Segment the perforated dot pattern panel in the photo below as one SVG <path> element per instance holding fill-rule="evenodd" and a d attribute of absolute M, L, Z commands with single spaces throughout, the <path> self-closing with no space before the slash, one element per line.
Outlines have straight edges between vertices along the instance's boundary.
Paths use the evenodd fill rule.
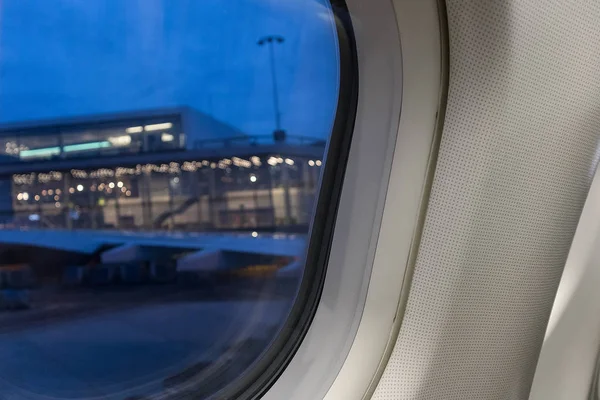
<path fill-rule="evenodd" d="M 450 82 L 447 112 L 436 172 L 405 314 L 393 353 L 373 399 L 445 399 L 458 400 L 527 399 L 552 302 L 598 158 L 598 138 L 600 131 L 600 2 L 596 0 L 563 1 L 559 0 L 447 0 L 450 41 Z"/>

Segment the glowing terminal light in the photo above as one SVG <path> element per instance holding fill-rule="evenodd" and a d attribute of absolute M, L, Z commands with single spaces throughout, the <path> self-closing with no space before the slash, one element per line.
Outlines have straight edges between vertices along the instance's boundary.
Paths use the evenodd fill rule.
<path fill-rule="evenodd" d="M 130 135 L 125 135 L 124 136 L 110 137 L 109 136 L 108 140 L 113 146 L 118 147 L 123 147 L 128 146 L 130 145 L 132 140 Z"/>
<path fill-rule="evenodd" d="M 309 166 L 314 167 L 315 165 L 315 161 L 313 160 L 309 160 L 308 163 Z"/>
<path fill-rule="evenodd" d="M 84 189 L 83 185 L 79 184 L 78 186 L 77 184 L 77 191 L 82 192 Z"/>
<path fill-rule="evenodd" d="M 162 133 L 161 137 L 161 141 L 164 142 L 170 142 L 174 141 L 174 135 L 167 133 Z"/>
<path fill-rule="evenodd" d="M 259 167 L 263 164 L 258 156 L 252 156 L 251 158 L 251 162 L 256 166 Z"/>
<path fill-rule="evenodd" d="M 54 147 L 44 148 L 28 150 L 24 150 L 19 153 L 20 158 L 50 157 L 60 155 L 62 149 L 58 146 Z M 101 142 L 95 142 L 76 144 L 64 146 L 62 150 L 65 152 L 73 152 L 93 150 L 97 150 L 103 148 L 111 147 L 111 143 L 108 141 L 103 141 Z"/>
<path fill-rule="evenodd" d="M 44 148 L 38 149 L 28 150 L 24 150 L 19 153 L 20 158 L 24 158 L 45 157 L 50 157 L 58 155 L 61 153 L 61 148 L 57 146 L 57 147 Z"/>
<path fill-rule="evenodd" d="M 132 134 L 133 133 L 140 133 L 144 130 L 142 126 L 136 126 L 134 127 L 130 127 L 126 129 L 126 133 Z"/>
<path fill-rule="evenodd" d="M 76 152 L 83 151 L 96 150 L 104 148 L 111 147 L 111 143 L 107 141 L 103 141 L 101 142 L 94 142 L 77 144 L 64 146 L 63 149 L 64 152 Z"/>
<path fill-rule="evenodd" d="M 156 124 L 146 125 L 144 128 L 144 130 L 148 132 L 153 131 L 164 130 L 171 129 L 173 125 L 172 123 L 160 123 Z"/>
<path fill-rule="evenodd" d="M 258 180 L 256 175 L 251 175 L 250 178 L 250 182 L 254 183 L 258 181 L 256 180 Z"/>
<path fill-rule="evenodd" d="M 234 165 L 241 168 L 250 168 L 252 167 L 252 163 L 250 161 L 237 157 L 233 157 L 231 161 L 233 162 L 233 166 Z"/>

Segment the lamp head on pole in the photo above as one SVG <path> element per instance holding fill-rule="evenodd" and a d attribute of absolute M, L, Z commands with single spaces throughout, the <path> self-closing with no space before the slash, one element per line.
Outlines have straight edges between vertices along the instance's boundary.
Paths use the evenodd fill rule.
<path fill-rule="evenodd" d="M 268 43 L 276 43 L 280 44 L 284 42 L 285 40 L 282 36 L 276 35 L 271 35 L 262 38 L 256 43 L 260 46 L 262 46 Z"/>

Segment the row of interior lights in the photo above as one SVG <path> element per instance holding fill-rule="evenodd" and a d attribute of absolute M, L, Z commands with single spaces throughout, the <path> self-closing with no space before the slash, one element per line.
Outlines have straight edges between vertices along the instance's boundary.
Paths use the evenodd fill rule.
<path fill-rule="evenodd" d="M 296 163 L 293 159 L 287 158 L 285 159 L 281 157 L 275 157 L 273 156 L 268 159 L 267 163 L 271 166 L 276 166 L 279 164 L 283 164 L 285 161 L 285 164 L 292 166 Z"/>
<path fill-rule="evenodd" d="M 90 191 L 94 192 L 97 190 L 102 191 L 106 190 L 110 194 L 115 187 L 120 188 L 122 193 L 129 197 L 132 194 L 130 190 L 127 189 L 122 181 L 116 182 L 118 183 L 111 182 L 107 184 L 101 183 L 99 186 L 93 185 L 90 187 Z M 48 190 L 43 190 L 41 194 L 44 196 L 50 195 L 51 196 L 56 192 L 55 200 L 58 200 L 58 196 L 62 193 L 60 189 L 55 190 L 50 189 Z M 86 189 L 81 183 L 75 187 L 71 187 L 68 192 L 72 194 L 76 192 L 82 192 Z M 17 198 L 18 200 L 27 201 L 29 200 L 29 196 L 28 192 L 18 193 Z M 258 181 L 258 177 L 252 173 L 249 177 L 250 183 L 255 183 Z M 177 177 L 172 181 L 177 185 L 180 181 L 178 177 Z M 40 200 L 40 196 L 36 195 L 34 200 L 39 201 Z"/>
<path fill-rule="evenodd" d="M 95 185 L 90 187 L 90 191 L 95 192 L 96 190 L 103 191 L 106 189 L 107 193 L 112 193 L 112 190 L 116 187 L 120 189 L 122 193 L 123 193 L 128 197 L 132 195 L 131 191 L 127 189 L 123 182 L 119 181 L 118 183 L 111 182 L 107 185 L 103 183 L 96 187 Z M 43 190 L 41 194 L 43 196 L 51 196 L 55 193 L 54 199 L 59 201 L 60 195 L 63 192 L 59 189 L 54 190 L 51 189 L 47 190 Z M 30 197 L 29 193 L 25 192 L 17 193 L 17 200 L 22 201 L 28 201 Z M 75 187 L 69 188 L 69 193 L 73 194 L 77 191 L 78 192 L 82 192 L 86 189 L 81 183 Z M 35 201 L 40 201 L 42 196 L 36 195 L 34 196 Z"/>
<path fill-rule="evenodd" d="M 294 160 L 288 158 L 284 159 L 280 157 L 271 157 L 268 161 L 269 165 L 273 166 L 284 163 L 291 166 L 295 164 Z M 110 182 L 107 186 L 103 183 L 98 186 L 94 185 L 90 187 L 91 192 L 97 190 L 103 191 L 108 185 L 107 192 L 110 194 L 115 187 L 115 182 Z M 226 159 L 219 161 L 219 168 L 225 168 L 233 163 L 240 167 L 239 161 L 246 161 L 235 157 L 232 160 Z M 120 180 L 116 185 L 126 196 L 131 196 L 131 192 L 124 185 Z M 71 172 L 75 177 L 82 178 L 87 177 L 87 173 L 85 171 L 73 170 Z M 322 166 L 322 160 L 309 160 L 308 165 L 312 167 L 318 167 Z M 72 195 L 76 191 L 81 192 L 85 190 L 83 185 L 79 184 L 76 188 L 71 187 L 69 191 Z M 17 199 L 25 201 L 29 200 L 29 194 L 25 192 L 17 194 Z M 259 180 L 256 175 L 252 174 L 249 178 L 251 183 L 255 183 Z M 53 194 L 52 189 L 47 191 L 48 196 Z M 214 169 L 217 165 L 213 162 L 210 166 Z M 60 196 L 60 189 L 56 189 L 56 194 Z M 42 191 L 42 195 L 46 196 L 46 190 Z M 39 201 L 39 196 L 36 196 L 36 201 Z M 174 182 L 179 183 L 179 178 L 174 178 L 178 180 Z M 85 173 L 85 177 L 83 175 Z"/>
<path fill-rule="evenodd" d="M 119 181 L 115 186 L 115 182 L 111 182 L 107 185 L 103 183 L 98 186 L 94 185 L 90 187 L 90 191 L 95 192 L 96 190 L 103 191 L 106 189 L 107 193 L 112 193 L 112 191 L 116 186 L 122 190 L 120 191 L 128 197 L 132 195 L 131 191 L 124 186 L 123 182 Z M 56 192 L 55 200 L 58 200 L 59 196 L 61 193 L 60 189 L 56 189 L 56 191 L 50 190 L 43 190 L 42 193 L 43 196 L 52 195 Z M 86 189 L 83 185 L 79 184 L 76 188 L 72 187 L 69 189 L 69 193 L 73 194 L 77 191 L 78 192 L 82 192 Z M 20 201 L 29 201 L 29 195 L 26 191 L 17 195 L 17 199 Z M 258 181 L 258 177 L 252 173 L 249 177 L 250 183 L 255 183 Z M 178 184 L 180 180 L 177 177 L 172 181 L 176 184 Z M 313 166 L 315 165 L 320 166 L 320 161 L 315 162 L 311 160 L 314 164 L 310 166 Z M 40 200 L 40 196 L 36 195 L 34 200 L 39 201 Z"/>
<path fill-rule="evenodd" d="M 270 157 L 267 162 L 270 166 L 275 166 L 279 164 L 283 164 L 284 162 L 288 165 L 293 166 L 295 163 L 295 161 L 289 158 L 284 159 L 281 157 Z M 308 165 L 312 167 L 316 166 L 318 167 L 322 166 L 322 161 L 320 160 L 308 160 Z"/>
<path fill-rule="evenodd" d="M 232 165 L 243 168 L 259 167 L 263 164 L 258 156 L 252 156 L 249 161 L 238 157 L 226 158 L 221 160 L 217 163 L 205 160 L 201 162 L 197 161 L 179 163 L 173 162 L 167 164 L 157 165 L 153 164 L 139 165 L 134 168 L 117 167 L 114 171 L 113 169 L 103 168 L 89 173 L 83 170 L 71 170 L 71 175 L 76 178 L 106 178 L 123 176 L 128 175 L 139 175 L 143 172 L 177 173 L 182 169 L 185 171 L 192 172 L 204 167 L 226 169 Z M 37 175 L 39 183 L 47 183 L 51 181 L 58 181 L 62 180 L 63 176 L 62 172 L 52 171 L 49 173 L 41 173 Z M 12 176 L 16 184 L 32 184 L 36 177 L 35 173 L 30 174 L 17 174 Z M 270 157 L 267 162 L 271 166 L 276 166 L 284 163 L 291 166 L 295 165 L 295 161 L 290 158 L 274 157 Z M 316 166 L 320 167 L 322 164 L 321 160 L 309 160 L 308 165 L 312 167 Z"/>
<path fill-rule="evenodd" d="M 233 165 L 240 168 L 249 168 L 262 166 L 261 158 L 253 156 L 248 160 L 237 157 L 225 158 L 217 162 L 210 162 L 204 159 L 202 162 L 196 161 L 186 161 L 182 163 L 174 162 L 167 164 L 154 164 L 138 165 L 134 168 L 129 168 L 119 167 L 114 171 L 110 169 L 103 168 L 89 173 L 83 170 L 71 170 L 71 175 L 77 178 L 97 178 L 130 175 L 140 175 L 144 172 L 179 173 L 181 169 L 188 172 L 194 172 L 204 167 L 226 169 Z M 293 165 L 294 161 L 290 159 L 286 159 L 286 163 Z"/>

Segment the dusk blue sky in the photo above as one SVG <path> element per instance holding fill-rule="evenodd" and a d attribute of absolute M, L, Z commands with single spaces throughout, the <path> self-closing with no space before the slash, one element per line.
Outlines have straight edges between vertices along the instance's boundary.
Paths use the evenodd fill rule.
<path fill-rule="evenodd" d="M 291 135 L 326 137 L 330 133 L 337 103 L 339 73 L 337 39 L 326 0 L 1 0 L 0 5 L 0 122 L 21 121 L 181 105 L 188 105 L 233 125 L 248 134 L 270 135 L 274 128 L 273 106 L 268 51 L 255 43 L 261 36 L 272 34 L 284 35 L 286 42 L 276 48 L 283 128 Z"/>

